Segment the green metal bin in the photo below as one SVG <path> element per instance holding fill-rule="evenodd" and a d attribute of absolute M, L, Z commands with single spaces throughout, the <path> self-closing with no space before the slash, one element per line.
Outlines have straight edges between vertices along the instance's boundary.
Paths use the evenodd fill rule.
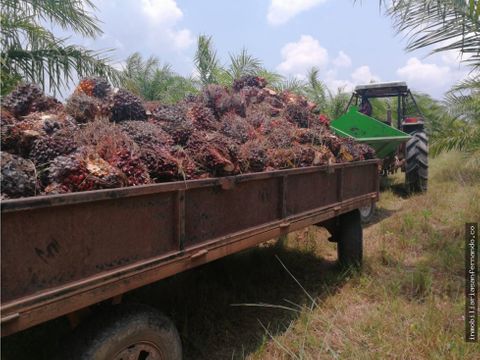
<path fill-rule="evenodd" d="M 360 142 L 366 143 L 375 149 L 378 158 L 385 158 L 394 155 L 398 146 L 402 143 L 410 140 L 410 135 L 377 120 L 358 111 L 357 107 L 351 106 L 348 111 L 337 119 L 333 120 L 330 125 L 333 131 L 338 135 L 344 137 L 351 137 Z"/>

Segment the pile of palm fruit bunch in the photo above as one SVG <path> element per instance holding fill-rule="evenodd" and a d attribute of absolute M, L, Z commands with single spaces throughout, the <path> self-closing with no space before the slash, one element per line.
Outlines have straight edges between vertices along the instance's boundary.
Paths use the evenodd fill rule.
<path fill-rule="evenodd" d="M 94 77 L 82 79 L 71 96 L 63 104 L 51 97 L 46 96 L 37 85 L 23 84 L 2 99 L 1 118 L 1 195 L 4 199 L 143 185 L 155 183 L 236 175 L 244 173 L 323 165 L 341 162 L 359 161 L 376 157 L 374 151 L 368 146 L 332 134 L 327 116 L 314 112 L 315 105 L 304 98 L 287 91 L 278 93 L 268 88 L 264 79 L 250 76 L 235 81 L 231 88 L 213 84 L 205 87 L 196 95 L 190 95 L 176 105 L 166 105 L 153 102 L 146 103 L 127 90 L 113 88 L 105 79 Z"/>

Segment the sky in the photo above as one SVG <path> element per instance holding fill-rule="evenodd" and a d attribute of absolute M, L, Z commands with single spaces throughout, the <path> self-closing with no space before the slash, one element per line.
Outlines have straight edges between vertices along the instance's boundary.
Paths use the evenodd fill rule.
<path fill-rule="evenodd" d="M 350 92 L 356 84 L 404 80 L 413 90 L 426 93 L 438 99 L 455 83 L 462 79 L 468 72 L 467 68 L 459 64 L 459 57 L 454 52 L 430 55 L 428 50 L 405 52 L 406 38 L 395 33 L 391 19 L 381 13 L 378 0 L 363 1 L 343 0 L 246 0 L 239 1 L 200 0 L 97 0 L 95 14 L 101 22 L 103 34 L 95 39 L 86 39 L 54 28 L 55 33 L 63 37 L 69 36 L 68 43 L 81 45 L 93 49 L 114 49 L 111 54 L 115 66 L 121 67 L 126 57 L 136 51 L 147 57 L 153 55 L 159 58 L 161 62 L 170 64 L 176 72 L 186 76 L 194 74 L 193 60 L 197 37 L 202 34 L 211 36 L 221 62 L 227 65 L 230 53 L 237 53 L 244 47 L 254 56 L 262 60 L 264 66 L 287 77 L 303 77 L 312 66 L 320 68 L 320 77 L 333 92 L 340 87 Z"/>

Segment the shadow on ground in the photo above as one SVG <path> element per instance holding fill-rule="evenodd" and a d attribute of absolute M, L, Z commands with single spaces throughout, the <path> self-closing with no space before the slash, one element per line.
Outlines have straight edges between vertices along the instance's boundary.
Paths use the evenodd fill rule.
<path fill-rule="evenodd" d="M 265 326 L 274 335 L 283 332 L 298 313 L 284 310 L 261 307 L 233 306 L 231 304 L 272 304 L 290 306 L 289 302 L 301 305 L 309 305 L 307 296 L 284 269 L 276 257 L 276 254 L 291 272 L 312 296 L 322 298 L 336 292 L 343 284 L 344 275 L 334 262 L 317 257 L 311 253 L 272 245 L 268 245 L 225 258 L 129 293 L 124 297 L 124 301 L 148 304 L 160 310 L 174 320 L 182 338 L 185 359 L 222 359 L 241 358 L 261 348 L 266 339 Z M 59 319 L 2 340 L 2 359 L 49 359 L 68 332 L 68 325 L 66 319 Z"/>
<path fill-rule="evenodd" d="M 393 210 L 382 207 L 377 206 L 375 209 L 374 215 L 372 217 L 370 221 L 362 226 L 365 229 L 378 223 L 389 217 L 391 217 L 396 211 L 397 210 Z"/>

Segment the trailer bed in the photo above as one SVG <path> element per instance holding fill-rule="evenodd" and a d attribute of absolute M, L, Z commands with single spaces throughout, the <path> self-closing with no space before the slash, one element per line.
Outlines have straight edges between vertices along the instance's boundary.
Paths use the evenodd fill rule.
<path fill-rule="evenodd" d="M 1 210 L 2 229 L 1 298 L 2 337 L 120 295 L 126 292 L 233 253 L 246 249 L 273 238 L 321 222 L 370 203 L 378 198 L 378 159 L 359 162 L 242 175 L 230 177 L 158 184 L 134 187 L 4 201 Z"/>

